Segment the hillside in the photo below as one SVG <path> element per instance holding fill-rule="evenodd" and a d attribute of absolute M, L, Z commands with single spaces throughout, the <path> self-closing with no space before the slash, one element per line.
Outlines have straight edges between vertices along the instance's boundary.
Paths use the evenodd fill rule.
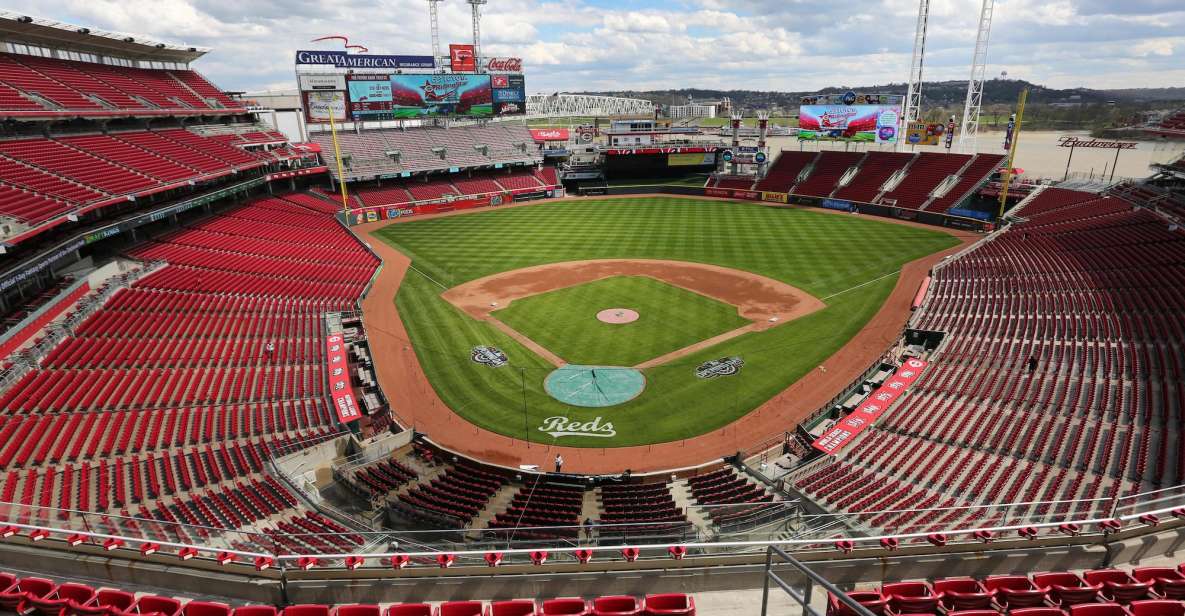
<path fill-rule="evenodd" d="M 1140 104 L 1185 103 L 1185 88 L 1155 88 L 1100 90 L 1086 88 L 1054 89 L 1022 80 L 992 79 L 985 84 L 983 105 L 1010 105 L 1015 103 L 1021 89 L 1027 85 L 1030 89 L 1029 102 L 1036 105 L 1049 104 L 1071 105 Z M 586 92 L 590 94 L 623 96 L 647 99 L 661 105 L 682 104 L 689 96 L 698 100 L 709 100 L 729 97 L 738 108 L 747 110 L 797 107 L 800 96 L 819 93 L 839 93 L 844 91 L 894 93 L 904 95 L 907 86 L 901 82 L 880 85 L 840 86 L 814 91 L 794 91 L 784 92 L 770 91 L 689 89 L 654 91 Z M 965 99 L 967 81 L 944 81 L 923 83 L 923 108 L 940 107 L 961 107 Z"/>

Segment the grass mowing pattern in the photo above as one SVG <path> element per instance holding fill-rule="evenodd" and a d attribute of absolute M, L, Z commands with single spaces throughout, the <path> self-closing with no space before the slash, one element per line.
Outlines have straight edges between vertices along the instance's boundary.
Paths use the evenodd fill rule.
<path fill-rule="evenodd" d="M 738 315 L 736 307 L 690 291 L 644 276 L 616 276 L 516 300 L 492 315 L 572 364 L 614 366 L 632 366 L 751 323 Z M 608 308 L 630 308 L 640 314 L 638 321 L 625 324 L 610 324 L 598 321 L 595 314 Z"/>
<path fill-rule="evenodd" d="M 667 259 L 700 262 L 750 271 L 786 282 L 824 300 L 826 309 L 770 330 L 746 334 L 670 364 L 646 370 L 647 390 L 630 403 L 605 409 L 580 409 L 551 400 L 541 385 L 552 366 L 487 323 L 472 319 L 439 297 L 443 289 L 415 270 L 409 272 L 395 300 L 419 359 L 440 397 L 465 419 L 491 431 L 539 442 L 591 447 L 623 446 L 675 440 L 713 431 L 750 411 L 801 377 L 845 344 L 877 311 L 894 286 L 901 264 L 955 245 L 957 240 L 943 233 L 857 217 L 739 203 L 656 197 L 553 203 L 389 225 L 378 235 L 413 259 L 416 268 L 447 287 L 499 272 L 545 263 L 604 258 Z M 552 415 L 588 422 L 599 415 L 615 424 L 616 438 L 566 437 L 556 440 L 536 429 Z M 694 378 L 694 367 L 710 358 L 741 355 L 747 364 L 737 376 L 707 380 Z M 473 363 L 468 356 L 471 347 L 483 344 L 497 345 L 509 355 L 511 365 L 493 369 Z"/>

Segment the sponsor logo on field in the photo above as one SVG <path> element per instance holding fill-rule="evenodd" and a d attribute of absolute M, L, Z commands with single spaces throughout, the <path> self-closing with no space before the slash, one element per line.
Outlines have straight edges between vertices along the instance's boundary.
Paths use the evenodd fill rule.
<path fill-rule="evenodd" d="M 505 366 L 508 362 L 508 358 L 506 354 L 496 347 L 488 346 L 478 346 L 473 348 L 471 355 L 472 360 L 476 363 L 482 364 L 494 368 Z"/>
<path fill-rule="evenodd" d="M 571 420 L 567 417 L 561 416 L 553 416 L 545 419 L 538 430 L 556 438 L 568 436 L 579 436 L 603 438 L 613 437 L 617 434 L 612 422 L 604 422 L 600 416 L 590 421 Z"/>
<path fill-rule="evenodd" d="M 729 376 L 737 374 L 745 362 L 739 357 L 728 357 L 708 361 L 701 364 L 695 369 L 695 374 L 698 378 L 705 379 L 709 379 L 721 376 Z"/>

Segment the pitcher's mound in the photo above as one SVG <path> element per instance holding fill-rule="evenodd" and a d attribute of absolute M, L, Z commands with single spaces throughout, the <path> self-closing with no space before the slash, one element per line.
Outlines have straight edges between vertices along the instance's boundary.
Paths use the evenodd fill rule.
<path fill-rule="evenodd" d="M 596 316 L 599 321 L 611 324 L 623 324 L 633 322 L 639 319 L 639 313 L 631 309 L 619 308 L 611 308 L 598 312 Z"/>

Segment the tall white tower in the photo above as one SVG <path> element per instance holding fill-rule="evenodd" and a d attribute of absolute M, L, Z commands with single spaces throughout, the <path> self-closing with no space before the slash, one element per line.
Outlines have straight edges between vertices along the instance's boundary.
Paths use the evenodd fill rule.
<path fill-rule="evenodd" d="M 925 47 L 928 22 L 929 0 L 919 0 L 919 7 L 911 67 L 903 117 L 903 121 L 906 125 L 910 122 L 915 122 L 920 118 Z"/>
<path fill-rule="evenodd" d="M 488 0 L 467 0 L 471 6 L 472 12 L 473 41 L 474 53 L 475 59 L 477 63 L 477 72 L 481 72 L 480 30 L 480 14 L 481 6 L 486 4 Z"/>
<path fill-rule="evenodd" d="M 435 61 L 439 63 L 441 56 L 438 16 L 438 4 L 443 0 L 428 0 L 429 6 L 430 25 L 432 52 Z"/>
<path fill-rule="evenodd" d="M 988 45 L 994 4 L 994 0 L 983 0 L 975 49 L 973 57 L 970 76 L 959 138 L 959 149 L 964 152 L 974 152 L 976 148 L 986 70 Z"/>

